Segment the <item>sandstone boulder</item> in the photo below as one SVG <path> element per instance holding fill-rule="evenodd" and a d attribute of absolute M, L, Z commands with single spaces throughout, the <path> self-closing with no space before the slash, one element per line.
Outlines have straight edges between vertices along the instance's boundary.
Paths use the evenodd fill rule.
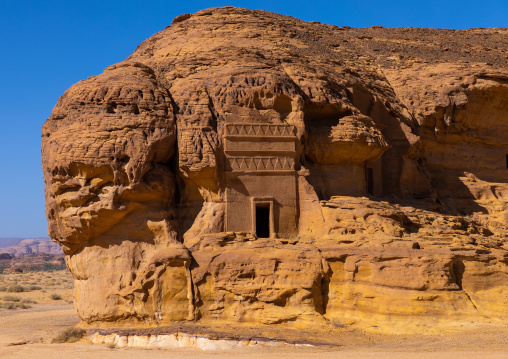
<path fill-rule="evenodd" d="M 506 319 L 508 280 L 508 203 L 508 120 L 507 29 L 465 30 L 350 28 L 306 22 L 272 13 L 227 7 L 180 15 L 168 27 L 145 41 L 124 61 L 72 86 L 60 99 L 43 127 L 42 150 L 49 234 L 64 250 L 67 265 L 76 279 L 74 301 L 84 325 L 118 327 L 161 326 L 176 322 L 283 324 L 326 330 L 330 326 L 355 325 L 362 327 L 377 325 L 402 332 L 424 325 L 448 325 L 465 320 Z"/>

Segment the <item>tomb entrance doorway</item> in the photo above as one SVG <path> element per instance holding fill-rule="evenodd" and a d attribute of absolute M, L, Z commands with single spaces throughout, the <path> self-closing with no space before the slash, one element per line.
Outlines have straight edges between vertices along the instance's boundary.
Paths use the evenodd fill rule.
<path fill-rule="evenodd" d="M 257 203 L 255 209 L 255 216 L 256 220 L 255 225 L 256 236 L 259 238 L 270 238 L 270 204 L 266 203 Z"/>

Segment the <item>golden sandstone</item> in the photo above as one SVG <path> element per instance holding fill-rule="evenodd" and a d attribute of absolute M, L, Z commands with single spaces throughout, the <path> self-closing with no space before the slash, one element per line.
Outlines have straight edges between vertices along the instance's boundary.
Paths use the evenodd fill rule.
<path fill-rule="evenodd" d="M 475 29 L 463 31 L 420 29 L 349 28 L 306 22 L 272 13 L 227 7 L 210 9 L 176 18 L 172 25 L 143 42 L 128 59 L 70 87 L 61 97 L 43 128 L 42 153 L 50 237 L 62 246 L 75 281 L 74 303 L 85 327 L 156 327 L 178 322 L 268 324 L 322 330 L 351 324 L 361 328 L 376 325 L 400 333 L 421 326 L 448 326 L 467 321 L 506 320 L 508 311 L 508 102 L 508 29 Z"/>

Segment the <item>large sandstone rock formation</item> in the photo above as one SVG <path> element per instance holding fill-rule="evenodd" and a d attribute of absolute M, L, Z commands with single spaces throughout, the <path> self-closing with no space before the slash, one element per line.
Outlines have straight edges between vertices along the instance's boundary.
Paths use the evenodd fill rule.
<path fill-rule="evenodd" d="M 74 302 L 83 323 L 92 326 L 156 326 L 178 321 L 261 323 L 267 324 L 290 323 L 298 326 L 361 325 L 447 323 L 468 319 L 506 319 L 508 306 L 508 247 L 506 243 L 508 211 L 508 29 L 439 30 L 421 29 L 348 28 L 305 22 L 278 14 L 230 8 L 215 8 L 177 17 L 172 25 L 143 42 L 128 59 L 72 86 L 59 100 L 43 129 L 42 152 L 50 237 L 63 247 L 68 267 L 76 279 Z"/>

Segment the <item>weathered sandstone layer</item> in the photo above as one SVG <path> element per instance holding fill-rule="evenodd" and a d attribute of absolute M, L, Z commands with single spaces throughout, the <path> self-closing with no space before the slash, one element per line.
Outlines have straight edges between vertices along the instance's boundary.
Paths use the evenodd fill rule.
<path fill-rule="evenodd" d="M 377 27 L 358 29 L 307 22 L 271 13 L 227 7 L 210 9 L 175 18 L 173 24 L 145 41 L 124 61 L 72 86 L 60 99 L 43 128 L 42 149 L 49 234 L 64 250 L 67 265 L 76 279 L 74 301 L 84 326 L 161 326 L 176 322 L 274 324 L 326 328 L 348 325 L 387 325 L 397 329 L 469 320 L 507 320 L 508 305 L 508 29 L 473 29 L 465 31 Z"/>

